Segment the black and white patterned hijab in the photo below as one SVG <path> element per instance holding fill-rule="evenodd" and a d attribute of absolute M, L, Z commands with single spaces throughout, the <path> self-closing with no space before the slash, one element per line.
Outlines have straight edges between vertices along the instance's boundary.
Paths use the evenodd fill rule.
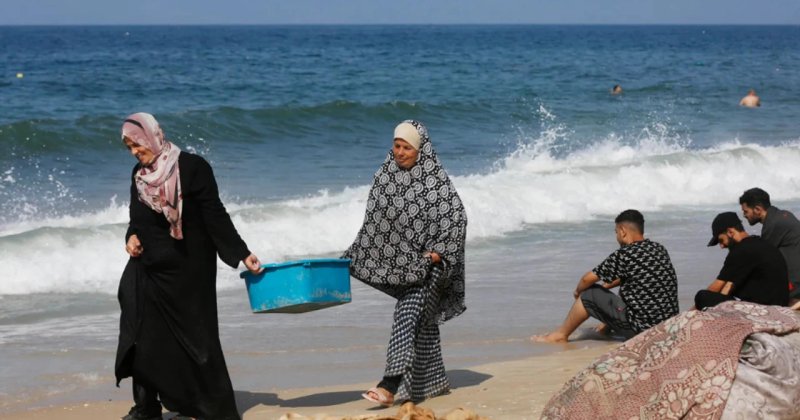
<path fill-rule="evenodd" d="M 431 260 L 422 256 L 427 251 L 434 251 L 442 257 L 441 296 L 435 320 L 440 323 L 458 315 L 466 309 L 464 304 L 465 274 L 464 268 L 467 216 L 461 200 L 435 153 L 424 124 L 413 120 L 405 120 L 416 128 L 421 138 L 417 163 L 409 169 L 402 169 L 395 162 L 393 151 L 390 151 L 381 167 L 376 173 L 368 198 L 364 222 L 354 242 L 342 257 L 352 259 L 350 270 L 352 276 L 394 297 L 399 297 L 407 287 L 422 284 L 430 278 Z"/>

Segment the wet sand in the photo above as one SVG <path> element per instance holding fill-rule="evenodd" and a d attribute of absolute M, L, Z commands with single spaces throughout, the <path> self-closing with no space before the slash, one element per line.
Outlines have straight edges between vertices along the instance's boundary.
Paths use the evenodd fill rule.
<path fill-rule="evenodd" d="M 537 419 L 548 400 L 564 383 L 598 356 L 619 344 L 613 343 L 591 346 L 577 342 L 559 346 L 559 352 L 517 360 L 485 364 L 468 368 L 448 371 L 453 388 L 450 394 L 434 398 L 421 404 L 441 416 L 453 409 L 460 407 L 471 410 L 479 415 L 493 419 Z M 324 414 L 335 416 L 389 415 L 397 412 L 398 407 L 380 408 L 361 398 L 361 393 L 375 384 L 371 383 L 353 384 L 256 392 L 236 391 L 237 403 L 244 420 L 277 419 L 289 412 L 309 416 Z M 23 420 L 59 418 L 63 420 L 94 419 L 111 419 L 123 417 L 132 404 L 132 400 L 111 400 L 107 401 L 86 401 L 80 403 L 12 413 L 0 417 L 9 420 Z M 173 415 L 165 413 L 163 419 L 169 419 Z"/>

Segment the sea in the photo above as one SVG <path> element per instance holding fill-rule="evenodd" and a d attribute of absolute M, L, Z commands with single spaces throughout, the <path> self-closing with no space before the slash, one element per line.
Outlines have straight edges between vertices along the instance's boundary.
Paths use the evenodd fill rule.
<path fill-rule="evenodd" d="M 126 115 L 142 111 L 155 114 L 169 141 L 210 161 L 225 205 L 243 239 L 264 263 L 339 256 L 352 242 L 363 219 L 366 196 L 374 174 L 390 149 L 394 125 L 410 117 L 426 123 L 434 146 L 466 207 L 469 222 L 467 236 L 467 312 L 442 326 L 444 357 L 456 387 L 482 382 L 477 365 L 606 343 L 587 322 L 567 345 L 531 344 L 528 337 L 555 328 L 564 318 L 578 279 L 616 249 L 613 218 L 630 207 L 645 214 L 645 236 L 666 246 L 677 271 L 682 311 L 691 307 L 693 294 L 713 281 L 727 252 L 707 245 L 712 217 L 721 211 L 739 211 L 738 198 L 745 189 L 758 186 L 769 192 L 776 206 L 800 212 L 800 26 L 410 26 L 0 26 L 0 414 L 77 401 L 130 400 L 130 379 L 116 389 L 113 372 L 119 317 L 116 288 L 127 257 L 124 247 L 133 159 L 120 140 L 120 126 Z M 252 314 L 240 271 L 219 263 L 217 279 L 221 339 L 237 396 L 291 388 L 377 382 L 382 375 L 394 300 L 352 279 L 352 303 L 304 314 Z M 750 110 L 737 105 L 750 88 L 761 96 L 762 107 Z M 609 94 L 617 83 L 624 93 Z"/>

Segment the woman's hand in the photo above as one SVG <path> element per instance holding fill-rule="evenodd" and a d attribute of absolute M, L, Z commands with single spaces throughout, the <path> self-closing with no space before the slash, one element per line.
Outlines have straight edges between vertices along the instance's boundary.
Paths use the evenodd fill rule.
<path fill-rule="evenodd" d="M 134 234 L 129 237 L 125 248 L 127 253 L 132 257 L 139 257 L 143 251 L 143 248 L 136 234 Z"/>
<path fill-rule="evenodd" d="M 441 258 L 439 254 L 435 252 L 430 251 L 426 251 L 423 255 L 425 257 L 430 257 L 433 264 L 437 264 L 441 262 Z"/>
<path fill-rule="evenodd" d="M 249 271 L 253 274 L 257 274 L 262 273 L 263 269 L 259 260 L 257 256 L 252 253 L 242 261 Z"/>

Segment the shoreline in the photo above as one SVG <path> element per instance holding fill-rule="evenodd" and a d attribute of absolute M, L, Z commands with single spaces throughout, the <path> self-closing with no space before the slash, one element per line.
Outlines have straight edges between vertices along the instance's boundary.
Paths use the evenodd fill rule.
<path fill-rule="evenodd" d="M 438 415 L 443 415 L 452 410 L 459 407 L 471 410 L 477 414 L 492 419 L 537 419 L 548 400 L 570 378 L 600 355 L 617 346 L 618 342 L 599 345 L 587 345 L 579 341 L 562 345 L 562 349 L 549 353 L 515 360 L 489 363 L 463 369 L 448 370 L 453 389 L 449 394 L 426 401 L 419 405 L 432 409 Z M 333 416 L 394 415 L 400 406 L 382 409 L 363 399 L 360 394 L 375 384 L 370 382 L 306 388 L 276 389 L 255 392 L 236 391 L 237 404 L 244 420 L 277 419 L 289 412 L 311 417 L 320 414 Z M 110 399 L 106 401 L 89 401 L 14 412 L 3 414 L 0 418 L 11 420 L 28 420 L 44 418 L 57 418 L 65 420 L 119 418 L 126 414 L 132 403 L 132 399 Z"/>

